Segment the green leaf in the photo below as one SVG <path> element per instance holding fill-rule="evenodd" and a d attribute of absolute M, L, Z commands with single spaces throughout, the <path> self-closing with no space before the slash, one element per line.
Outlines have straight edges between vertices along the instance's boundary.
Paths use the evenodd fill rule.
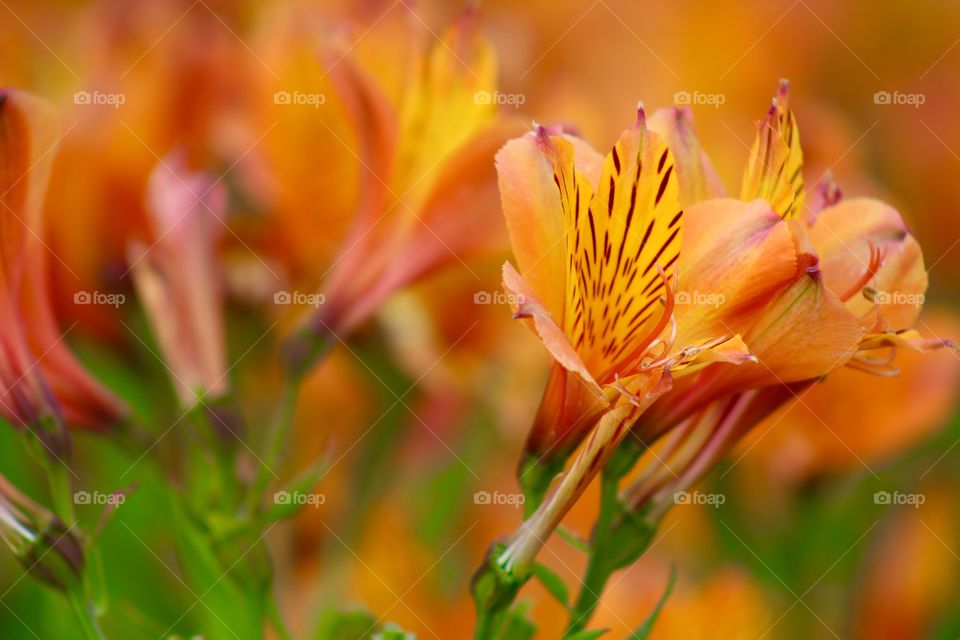
<path fill-rule="evenodd" d="M 259 521 L 268 524 L 295 516 L 307 503 L 321 503 L 325 500 L 321 494 L 313 494 L 314 488 L 330 465 L 330 458 L 325 454 L 290 482 L 285 489 L 269 494 L 270 506 Z"/>
<path fill-rule="evenodd" d="M 562 604 L 565 608 L 569 608 L 569 594 L 567 585 L 556 573 L 541 563 L 535 563 L 533 567 L 533 573 L 553 597 Z"/>
<path fill-rule="evenodd" d="M 530 607 L 528 603 L 523 603 L 510 609 L 504 617 L 503 623 L 496 636 L 496 640 L 530 640 L 535 637 L 537 628 L 535 624 L 528 618 L 527 614 Z"/>
<path fill-rule="evenodd" d="M 555 531 L 559 537 L 578 550 L 584 553 L 589 554 L 591 550 L 590 544 L 575 532 L 561 525 Z"/>
<path fill-rule="evenodd" d="M 175 535 L 178 553 L 191 591 L 203 595 L 204 607 L 197 607 L 193 610 L 203 621 L 203 636 L 209 640 L 258 640 L 262 635 L 266 605 L 262 589 L 247 570 L 248 566 L 258 555 L 257 550 L 248 546 L 235 552 L 228 561 L 221 560 L 212 547 L 210 538 L 200 523 L 189 515 L 175 497 L 171 497 L 171 527 Z M 180 623 L 186 626 L 191 622 L 186 618 Z"/>
<path fill-rule="evenodd" d="M 663 593 L 654 608 L 641 625 L 634 632 L 632 636 L 632 640 L 647 640 L 660 613 L 664 605 L 671 594 L 675 584 L 676 574 L 676 567 L 672 565 L 667 585 Z"/>
<path fill-rule="evenodd" d="M 608 629 L 595 629 L 593 630 L 584 630 L 565 637 L 564 640 L 595 640 L 608 632 Z"/>

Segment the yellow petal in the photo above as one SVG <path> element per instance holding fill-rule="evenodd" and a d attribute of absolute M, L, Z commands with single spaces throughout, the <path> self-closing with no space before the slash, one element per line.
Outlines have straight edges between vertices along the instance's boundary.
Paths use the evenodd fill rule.
<path fill-rule="evenodd" d="M 741 199 L 750 200 L 757 198 L 764 198 L 784 220 L 799 215 L 803 208 L 803 158 L 795 116 L 789 108 L 788 100 L 789 84 L 782 80 L 780 88 L 766 117 L 759 123 L 758 132 L 752 147 L 742 182 Z"/>
<path fill-rule="evenodd" d="M 683 226 L 674 164 L 666 143 L 657 135 L 646 130 L 641 110 L 635 125 L 624 132 L 605 160 L 596 194 L 573 163 L 573 146 L 565 139 L 543 135 L 542 147 L 553 165 L 554 182 L 559 193 L 566 224 L 567 298 L 563 329 L 590 371 L 600 380 L 609 381 L 618 367 L 627 363 L 662 330 L 665 315 L 657 304 L 679 257 Z"/>

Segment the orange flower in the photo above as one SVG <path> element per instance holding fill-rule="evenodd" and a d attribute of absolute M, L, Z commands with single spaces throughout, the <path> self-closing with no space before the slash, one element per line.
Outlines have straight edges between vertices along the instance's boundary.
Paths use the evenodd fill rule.
<path fill-rule="evenodd" d="M 501 557 L 503 567 L 524 566 L 626 435 L 628 427 L 659 397 L 706 365 L 719 372 L 746 369 L 752 373 L 720 376 L 720 383 L 747 385 L 765 379 L 749 347 L 751 340 L 780 359 L 780 376 L 793 380 L 826 373 L 838 356 L 851 355 L 862 333 L 854 318 L 826 294 L 799 229 L 785 223 L 763 203 L 715 200 L 681 210 L 674 161 L 665 139 L 648 129 L 641 108 L 635 125 L 626 131 L 604 161 L 581 142 L 543 129 L 508 144 L 497 157 L 505 213 L 522 276 L 508 263 L 504 268 L 504 285 L 515 298 L 515 314 L 534 329 L 555 360 L 521 468 L 521 478 L 535 506 L 566 454 L 589 432 L 586 443 L 549 499 L 537 510 Z M 691 305 L 677 297 L 673 280 L 681 292 L 694 291 L 730 299 L 731 305 Z M 801 334 L 798 347 L 782 340 L 793 332 Z M 686 154 L 686 171 L 702 158 Z"/>
<path fill-rule="evenodd" d="M 945 343 L 922 340 L 909 330 L 926 283 L 920 251 L 892 209 L 872 201 L 833 204 L 800 219 L 804 199 L 799 132 L 784 82 L 760 128 L 745 171 L 741 199 L 700 200 L 682 209 L 676 180 L 686 184 L 685 199 L 721 191 L 682 111 L 657 115 L 682 161 L 675 164 L 665 139 L 647 130 L 643 112 L 603 161 L 582 142 L 545 131 L 509 143 L 498 156 L 503 204 L 522 277 L 509 264 L 504 267 L 504 286 L 516 297 L 515 314 L 533 327 L 555 360 L 521 467 L 521 481 L 535 507 L 570 451 L 586 441 L 553 493 L 535 512 L 498 558 L 500 567 L 521 576 L 548 535 L 627 434 L 628 423 L 641 443 L 652 444 L 666 431 L 688 420 L 679 445 L 684 483 L 697 479 L 748 429 L 799 388 L 843 365 L 882 369 L 886 362 L 856 355 L 885 347 L 933 348 Z M 862 256 L 849 245 L 861 246 L 870 258 L 858 272 L 851 263 Z M 835 231 L 828 226 L 834 218 L 851 221 L 850 208 L 860 216 Z M 870 282 L 888 288 L 890 301 L 870 292 Z M 648 496 L 649 485 L 635 486 L 633 495 Z M 833 191 L 813 201 L 830 205 Z M 842 240 L 831 245 L 824 229 Z"/>
<path fill-rule="evenodd" d="M 626 133 L 606 161 L 599 194 L 588 212 L 586 202 L 592 192 L 584 177 L 578 183 L 551 182 L 549 169 L 530 137 L 509 143 L 498 156 L 505 213 L 527 291 L 513 282 L 519 278 L 509 265 L 505 270 L 505 284 L 522 302 L 516 306 L 521 316 L 533 316 L 539 333 L 556 359 L 521 465 L 521 480 L 534 496 L 541 495 L 570 452 L 579 444 L 610 404 L 609 385 L 621 386 L 636 363 L 647 373 L 659 364 L 681 391 L 690 385 L 691 374 L 714 360 L 745 365 L 742 374 L 718 363 L 715 384 L 730 389 L 821 375 L 852 353 L 861 333 L 853 317 L 831 296 L 825 295 L 815 258 L 798 224 L 786 224 L 764 201 L 708 200 L 680 209 L 680 199 L 722 192 L 697 144 L 686 112 L 668 109 L 651 119 L 679 149 L 675 177 L 689 186 L 684 192 L 662 181 L 673 156 L 657 134 L 647 133 L 661 148 L 644 166 L 663 169 L 643 191 L 641 175 L 635 191 L 629 182 L 610 189 L 610 178 L 637 166 L 619 167 L 629 156 L 622 147 L 632 134 Z M 569 219 L 581 215 L 587 246 L 582 246 L 558 223 L 556 191 L 580 194 L 578 202 L 568 207 Z M 556 138 L 584 174 L 599 176 L 600 157 L 579 140 Z M 593 348 L 575 322 L 587 323 L 602 351 L 577 361 L 581 351 Z M 652 226 L 646 212 L 669 199 L 671 215 Z M 584 287 L 596 313 L 576 299 L 564 302 L 564 286 L 575 292 Z M 619 277 L 614 286 L 589 283 L 591 269 L 602 279 L 605 269 Z M 757 349 L 769 349 L 776 374 L 756 362 Z M 604 216 L 615 224 L 592 217 L 613 204 L 623 209 Z M 602 248 L 597 263 L 580 257 L 591 257 L 594 236 Z M 572 270 L 564 283 L 555 276 L 569 262 Z M 678 263 L 676 300 L 669 281 Z M 628 348 L 618 343 L 617 331 L 636 344 Z M 661 279 L 653 269 L 655 259 L 666 269 Z M 658 302 L 663 292 L 668 293 L 662 314 Z M 685 230 L 673 236 L 672 220 Z M 670 358 L 673 345 L 682 345 L 675 359 Z M 552 318 L 563 318 L 568 334 Z M 646 256 L 631 256 L 640 245 Z M 619 192 L 621 199 L 613 202 L 608 195 Z M 797 348 L 813 340 L 814 349 Z M 635 359 L 615 360 L 623 352 Z M 664 242 L 676 245 L 659 251 Z"/>
<path fill-rule="evenodd" d="M 173 155 L 155 168 L 148 186 L 148 207 L 154 238 L 150 247 L 137 244 L 131 250 L 131 269 L 136 287 L 160 347 L 182 408 L 189 409 L 205 397 L 214 399 L 226 393 L 228 386 L 222 311 L 222 295 L 215 255 L 217 241 L 222 231 L 226 205 L 226 192 L 222 185 L 206 174 L 187 172 L 183 155 Z"/>
<path fill-rule="evenodd" d="M 59 426 L 61 419 L 72 426 L 103 431 L 117 424 L 127 414 L 124 405 L 94 379 L 71 354 L 54 319 L 48 293 L 47 252 L 49 248 L 44 242 L 43 198 L 55 149 L 56 121 L 48 104 L 21 92 L 7 89 L 0 92 L 0 232 L 2 244 L 0 291 L 0 322 L 3 345 L 0 370 L 3 392 L 0 396 L 0 412 L 18 428 L 42 428 L 41 439 L 56 456 L 66 451 L 67 441 Z"/>
<path fill-rule="evenodd" d="M 363 168 L 355 219 L 342 244 L 342 250 L 325 277 L 322 291 L 324 304 L 307 318 L 285 348 L 288 362 L 294 371 L 306 371 L 335 336 L 344 337 L 372 314 L 389 294 L 439 269 L 504 244 L 502 229 L 491 216 L 497 205 L 495 177 L 490 161 L 496 149 L 519 131 L 517 123 L 497 119 L 495 100 L 495 66 L 491 47 L 476 34 L 476 17 L 470 8 L 447 31 L 442 40 L 429 47 L 420 47 L 424 35 L 420 30 L 407 40 L 411 63 L 399 82 L 402 89 L 399 98 L 391 101 L 387 84 L 360 62 L 343 42 L 333 42 L 325 52 L 329 75 L 355 129 L 359 147 L 355 157 Z M 395 58 L 406 61 L 405 53 L 391 53 Z"/>

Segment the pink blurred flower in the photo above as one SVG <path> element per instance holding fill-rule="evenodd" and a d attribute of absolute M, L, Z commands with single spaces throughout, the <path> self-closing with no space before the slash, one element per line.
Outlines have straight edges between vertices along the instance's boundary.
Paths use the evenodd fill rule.
<path fill-rule="evenodd" d="M 213 177 L 205 173 L 187 171 L 185 156 L 173 154 L 156 167 L 149 180 L 147 198 L 153 241 L 149 247 L 135 242 L 130 251 L 131 268 L 136 287 L 161 350 L 181 405 L 186 410 L 207 396 L 215 398 L 226 394 L 228 387 L 222 307 L 222 293 L 216 261 L 216 245 L 223 228 L 222 221 L 226 207 L 226 191 Z"/>

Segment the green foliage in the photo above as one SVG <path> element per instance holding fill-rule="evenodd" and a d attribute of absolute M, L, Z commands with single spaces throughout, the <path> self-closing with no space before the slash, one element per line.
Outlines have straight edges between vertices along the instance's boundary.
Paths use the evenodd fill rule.
<path fill-rule="evenodd" d="M 541 563 L 538 562 L 533 565 L 533 574 L 544 586 L 551 595 L 565 608 L 569 608 L 569 593 L 567 585 L 559 575 Z"/>
<path fill-rule="evenodd" d="M 654 608 L 644 621 L 634 632 L 631 637 L 631 640 L 647 640 L 652 632 L 654 624 L 658 618 L 663 607 L 671 595 L 675 585 L 676 575 L 676 570 L 675 566 L 671 565 L 671 569 L 667 584 L 663 593 L 658 600 Z"/>

